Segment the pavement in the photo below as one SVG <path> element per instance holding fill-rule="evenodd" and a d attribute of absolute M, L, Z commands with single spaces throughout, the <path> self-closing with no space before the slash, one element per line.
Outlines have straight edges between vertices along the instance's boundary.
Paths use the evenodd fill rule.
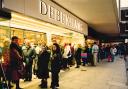
<path fill-rule="evenodd" d="M 114 62 L 108 62 L 105 60 L 99 63 L 96 67 L 86 66 L 85 67 L 81 66 L 80 68 L 75 68 L 75 66 L 71 67 L 70 70 L 62 71 L 60 73 L 60 88 L 58 89 L 128 89 L 128 86 L 126 84 L 127 80 L 126 75 L 125 61 L 121 58 L 120 57 L 116 57 Z M 37 85 L 39 85 L 41 80 L 40 80 L 33 75 L 33 80 L 30 82 L 24 82 L 22 79 L 20 82 L 20 86 L 25 89 L 42 89 Z M 49 77 L 48 82 L 48 89 L 50 89 L 50 86 L 51 80 Z M 12 88 L 15 89 L 15 87 Z"/>

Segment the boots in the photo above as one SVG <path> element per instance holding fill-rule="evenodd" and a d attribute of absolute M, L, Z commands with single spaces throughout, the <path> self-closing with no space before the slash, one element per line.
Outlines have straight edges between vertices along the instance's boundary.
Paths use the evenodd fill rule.
<path fill-rule="evenodd" d="M 42 79 L 40 87 L 43 88 L 47 88 L 47 79 Z"/>
<path fill-rule="evenodd" d="M 24 88 L 20 88 L 19 85 L 19 80 L 17 80 L 16 83 L 16 89 L 22 89 Z"/>

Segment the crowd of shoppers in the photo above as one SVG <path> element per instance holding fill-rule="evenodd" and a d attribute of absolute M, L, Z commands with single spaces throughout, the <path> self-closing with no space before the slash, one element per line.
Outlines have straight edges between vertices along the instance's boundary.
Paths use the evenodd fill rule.
<path fill-rule="evenodd" d="M 48 86 L 48 84 L 47 79 L 50 77 L 49 72 L 51 72 L 51 86 L 49 86 L 53 89 L 57 89 L 55 88 L 59 87 L 59 73 L 61 69 L 64 70 L 71 69 L 69 68 L 76 64 L 76 68 L 80 68 L 81 64 L 89 66 L 97 66 L 97 63 L 105 59 L 109 62 L 114 62 L 116 54 L 117 55 L 123 56 L 122 55 L 126 56 L 128 53 L 128 44 L 122 44 L 114 45 L 116 44 L 110 45 L 112 44 L 106 45 L 99 45 L 95 42 L 92 44 L 87 45 L 87 43 L 83 48 L 80 43 L 76 46 L 71 44 L 66 44 L 63 46 L 58 45 L 60 44 L 54 43 L 53 44 L 53 45 L 49 47 L 44 43 L 37 44 L 33 46 L 31 44 L 29 41 L 20 46 L 18 40 L 20 39 L 16 36 L 13 36 L 11 40 L 11 44 L 8 40 L 4 42 L 4 47 L 2 48 L 0 48 L 0 58 L 2 62 L 1 64 L 4 69 L 5 75 L 6 73 L 6 78 L 8 82 L 9 89 L 11 89 L 11 87 L 13 87 L 11 83 L 15 83 L 16 85 L 16 89 L 21 89 L 19 83 L 21 78 L 24 79 L 25 83 L 27 81 L 32 81 L 32 74 L 35 74 L 40 80 L 41 78 L 41 83 L 39 86 L 42 88 L 47 88 Z M 0 69 L 0 82 L 2 82 L 3 73 L 2 72 L 1 67 Z"/>

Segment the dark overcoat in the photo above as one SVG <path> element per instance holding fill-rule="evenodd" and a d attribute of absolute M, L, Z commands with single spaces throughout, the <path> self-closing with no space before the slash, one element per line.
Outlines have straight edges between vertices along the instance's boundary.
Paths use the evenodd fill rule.
<path fill-rule="evenodd" d="M 21 77 L 21 73 L 23 73 L 19 71 L 22 69 L 20 69 L 23 64 L 23 60 L 21 47 L 14 43 L 11 43 L 10 46 L 10 65 L 12 72 L 11 73 L 13 82 L 14 81 L 16 81 L 20 79 Z"/>
<path fill-rule="evenodd" d="M 80 48 L 78 48 L 75 53 L 75 58 L 78 65 L 82 64 L 81 63 L 81 55 L 82 49 Z"/>
<path fill-rule="evenodd" d="M 50 58 L 50 53 L 47 51 L 45 51 L 41 53 L 40 52 L 37 64 L 38 68 L 37 70 L 37 74 L 38 78 L 48 78 L 49 76 L 49 71 L 48 66 Z"/>

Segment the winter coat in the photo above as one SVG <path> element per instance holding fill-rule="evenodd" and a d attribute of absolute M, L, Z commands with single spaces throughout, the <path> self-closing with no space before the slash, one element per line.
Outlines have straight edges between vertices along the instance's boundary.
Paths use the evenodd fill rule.
<path fill-rule="evenodd" d="M 38 69 L 37 70 L 37 74 L 38 78 L 48 78 L 49 76 L 49 72 L 48 65 L 50 58 L 50 53 L 47 51 L 43 51 L 45 52 L 41 52 L 39 55 L 39 56 L 37 64 Z"/>
<path fill-rule="evenodd" d="M 12 80 L 14 80 L 15 81 L 20 79 L 22 74 L 20 73 L 23 73 L 19 71 L 21 71 L 21 67 L 23 64 L 23 62 L 22 51 L 20 47 L 14 43 L 11 43 L 10 46 L 10 66 L 12 70 L 12 74 L 11 72 L 12 76 Z"/>
<path fill-rule="evenodd" d="M 51 72 L 58 72 L 59 73 L 60 72 L 61 62 L 61 55 L 62 57 L 61 53 L 60 53 L 54 52 L 56 53 L 53 53 L 51 60 Z"/>
<path fill-rule="evenodd" d="M 6 74 L 6 79 L 9 80 L 11 80 L 10 71 L 11 73 L 10 62 L 10 51 L 8 46 L 4 46 L 6 47 L 3 47 L 2 55 L 3 57 L 3 61 L 2 66 L 4 70 L 5 76 Z"/>
<path fill-rule="evenodd" d="M 10 52 L 9 51 L 9 47 L 3 47 L 3 52 L 2 53 L 4 65 L 9 65 L 10 61 L 10 57 L 9 59 L 10 55 L 9 57 Z"/>
<path fill-rule="evenodd" d="M 25 51 L 24 49 L 24 60 L 26 64 L 27 65 L 33 66 L 32 65 L 33 63 L 33 59 L 36 57 L 36 53 L 34 49 L 30 47 L 28 47 L 28 49 L 27 47 Z"/>
<path fill-rule="evenodd" d="M 82 49 L 80 48 L 78 48 L 75 53 L 75 58 L 76 60 L 80 60 L 81 59 L 81 55 Z"/>

